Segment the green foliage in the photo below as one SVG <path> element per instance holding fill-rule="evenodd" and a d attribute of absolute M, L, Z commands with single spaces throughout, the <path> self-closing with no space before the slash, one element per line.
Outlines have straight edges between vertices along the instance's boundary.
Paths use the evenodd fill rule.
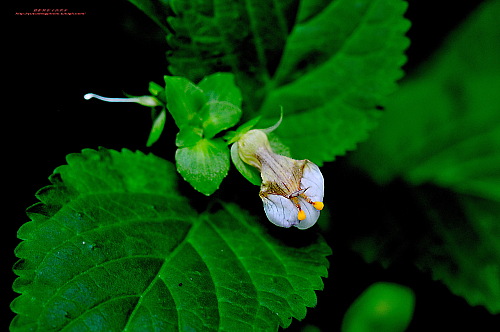
<path fill-rule="evenodd" d="M 115 330 L 134 331 L 167 330 L 276 330 L 278 326 L 288 327 L 293 317 L 303 319 L 307 308 L 316 304 L 315 291 L 323 288 L 321 277 L 326 277 L 328 262 L 325 258 L 331 251 L 321 238 L 308 246 L 297 248 L 286 246 L 267 234 L 257 219 L 231 204 L 224 204 L 219 211 L 196 214 L 187 200 L 177 193 L 175 170 L 172 164 L 157 157 L 137 152 L 103 150 L 88 150 L 67 156 L 68 165 L 59 167 L 50 178 L 52 184 L 37 193 L 38 203 L 28 209 L 31 220 L 20 228 L 18 236 L 23 240 L 15 251 L 20 260 L 14 270 L 18 276 L 13 289 L 22 294 L 12 304 L 12 310 L 18 314 L 11 324 L 11 331 L 29 331 L 81 330 L 100 331 Z"/>
<path fill-rule="evenodd" d="M 406 61 L 403 52 L 409 41 L 403 36 L 410 24 L 402 17 L 407 3 L 401 0 L 325 1 L 292 1 L 274 2 L 254 0 L 243 3 L 231 1 L 200 1 L 195 4 L 190 1 L 176 0 L 169 2 L 171 12 L 167 22 L 173 30 L 166 35 L 171 49 L 168 53 L 169 69 L 175 75 L 182 75 L 195 82 L 210 74 L 220 71 L 228 71 L 234 74 L 243 95 L 244 119 L 248 120 L 259 113 L 273 122 L 281 105 L 285 112 L 284 123 L 276 133 L 291 150 L 292 155 L 299 159 L 309 159 L 318 164 L 329 161 L 355 147 L 377 123 L 380 114 L 376 109 L 395 88 L 395 81 L 403 75 L 400 66 Z"/>
<path fill-rule="evenodd" d="M 232 127 L 239 121 L 242 113 L 241 108 L 241 93 L 234 83 L 233 75 L 228 73 L 217 73 L 206 77 L 197 85 L 183 77 L 165 76 L 165 100 L 169 111 L 179 129 L 176 139 L 176 144 L 179 148 L 176 153 L 177 170 L 195 189 L 206 195 L 211 195 L 218 187 L 227 174 L 230 165 L 229 150 L 222 138 L 213 138 L 222 131 Z M 152 91 L 157 91 L 157 86 L 153 84 Z"/>
<path fill-rule="evenodd" d="M 302 1 L 299 9 L 298 20 L 287 41 L 283 56 L 272 82 L 272 86 L 261 108 L 261 114 L 270 116 L 280 104 L 285 111 L 284 123 L 276 132 L 291 149 L 291 154 L 299 159 L 308 159 L 320 165 L 325 161 L 331 161 L 336 156 L 355 148 L 355 144 L 367 137 L 367 132 L 376 125 L 379 115 L 375 107 L 384 103 L 384 98 L 396 88 L 395 81 L 403 76 L 400 66 L 406 61 L 402 51 L 409 45 L 404 35 L 410 24 L 402 17 L 407 5 L 402 1 L 395 0 L 371 1 L 346 1 L 327 2 L 323 8 L 314 10 L 306 5 L 309 1 Z"/>
<path fill-rule="evenodd" d="M 392 283 L 379 282 L 369 286 L 354 302 L 349 308 L 344 317 L 342 325 L 342 332 L 370 332 L 374 331 L 395 332 L 405 332 L 412 318 L 415 305 L 415 296 L 412 290 L 404 286 Z"/>
<path fill-rule="evenodd" d="M 151 146 L 159 139 L 162 132 L 165 126 L 166 120 L 166 109 L 164 105 L 166 101 L 165 90 L 163 87 L 153 82 L 150 82 L 148 90 L 155 99 L 161 106 L 160 110 L 158 110 L 158 107 L 152 107 L 152 118 L 153 122 L 151 131 L 146 144 L 147 148 Z"/>
<path fill-rule="evenodd" d="M 159 138 L 164 128 L 166 120 L 166 112 L 163 108 L 153 120 L 153 123 L 151 131 L 147 141 L 146 146 L 149 147 L 153 145 Z"/>
<path fill-rule="evenodd" d="M 229 151 L 225 142 L 221 139 L 212 140 L 204 139 L 199 139 L 195 145 L 178 149 L 175 156 L 177 169 L 182 176 L 187 181 L 197 190 L 207 195 L 212 194 L 218 187 L 227 174 L 229 169 L 230 163 Z"/>
<path fill-rule="evenodd" d="M 461 27 L 455 32 L 434 59 L 411 80 L 407 81 L 387 105 L 387 115 L 368 141 L 362 145 L 352 158 L 353 162 L 366 171 L 380 184 L 386 184 L 399 176 L 414 186 L 431 183 L 447 190 L 431 190 L 427 187 L 417 188 L 415 196 L 430 222 L 429 233 L 420 244 L 421 249 L 415 263 L 425 270 L 431 270 L 435 278 L 444 281 L 453 292 L 466 298 L 470 304 L 486 306 L 492 313 L 500 313 L 500 230 L 498 226 L 500 213 L 500 99 L 500 64 L 498 60 L 500 32 L 497 21 L 500 11 L 500 3 L 489 0 Z M 383 243 L 389 240 L 379 238 Z"/>
<path fill-rule="evenodd" d="M 185 76 L 195 82 L 206 76 L 215 72 L 228 71 L 235 74 L 238 84 L 243 91 L 246 107 L 248 111 L 257 109 L 264 96 L 262 87 L 267 85 L 274 71 L 283 51 L 287 36 L 292 27 L 297 3 L 291 0 L 276 2 L 253 0 L 243 2 L 226 0 L 218 1 L 199 1 L 195 3 L 188 0 L 175 0 L 168 2 L 174 14 L 169 16 L 167 20 L 172 30 L 167 35 L 167 41 L 171 48 L 167 54 L 170 72 L 175 75 Z"/>
<path fill-rule="evenodd" d="M 198 126 L 200 121 L 199 117 L 197 117 L 197 113 L 206 102 L 206 98 L 203 91 L 189 80 L 183 77 L 179 77 L 165 76 L 165 90 L 167 107 L 175 122 L 178 128 L 181 129 L 188 126 Z"/>
<path fill-rule="evenodd" d="M 231 204 L 221 203 L 220 211 L 197 213 L 177 191 L 174 165 L 156 157 L 124 150 L 120 152 L 102 149 L 68 156 L 68 165 L 58 168 L 50 178 L 52 184 L 36 193 L 40 202 L 27 210 L 32 220 L 21 227 L 18 235 L 23 241 L 15 251 L 19 259 L 14 271 L 19 275 L 13 289 L 22 294 L 11 305 L 17 315 L 11 326 L 12 331 L 69 329 L 76 330 L 272 330 L 290 325 L 292 318 L 304 319 L 307 307 L 316 305 L 315 291 L 323 288 L 321 277 L 326 277 L 330 249 L 321 237 L 308 246 L 297 248 L 284 245 L 266 233 L 257 219 Z M 283 123 L 269 139 L 277 152 L 312 161 L 320 165 L 355 147 L 377 123 L 379 113 L 376 109 L 395 88 L 395 81 L 402 76 L 403 51 L 409 45 L 404 35 L 410 24 L 402 17 L 407 3 L 401 0 L 272 1 L 256 0 L 244 1 L 129 0 L 156 22 L 167 35 L 170 76 L 165 76 L 165 88 L 155 82 L 149 85 L 153 124 L 147 146 L 157 141 L 165 127 L 168 109 L 178 129 L 175 158 L 177 171 L 199 192 L 209 196 L 217 190 L 228 171 L 230 155 L 228 145 L 263 119 L 265 125 L 277 119 L 280 107 L 285 111 Z M 260 183 L 259 173 L 235 162 L 238 169 L 254 184 Z M 243 119 L 248 121 L 233 132 L 223 133 Z"/>
<path fill-rule="evenodd" d="M 167 107 L 180 130 L 177 143 L 180 148 L 191 148 L 191 152 L 185 151 L 180 155 L 191 156 L 198 150 L 200 160 L 206 153 L 201 147 L 215 145 L 198 143 L 203 138 L 210 139 L 218 133 L 235 125 L 241 116 L 247 120 L 258 114 L 264 117 L 264 126 L 275 120 L 281 107 L 285 112 L 283 124 L 275 133 L 293 157 L 299 159 L 308 159 L 320 165 L 355 147 L 377 123 L 380 114 L 376 109 L 395 88 L 395 81 L 403 75 L 400 66 L 406 61 L 403 52 L 409 41 L 403 36 L 410 24 L 402 17 L 407 5 L 402 0 L 326 1 L 284 1 L 279 3 L 255 0 L 243 3 L 228 1 L 200 1 L 195 4 L 190 1 L 175 0 L 168 3 L 167 20 L 170 29 L 167 33 L 169 69 L 176 77 L 166 76 L 166 95 Z M 205 189 L 203 184 L 190 182 L 196 189 L 209 196 L 217 189 L 225 174 L 224 169 L 206 169 L 221 175 L 214 178 L 215 186 Z M 213 79 L 215 72 L 231 72 L 241 90 L 233 99 L 226 95 L 236 91 L 222 74 L 218 74 L 222 79 Z M 150 1 L 132 1 L 156 21 L 162 20 L 151 8 L 161 6 Z M 217 96 L 208 102 L 202 91 L 222 91 L 223 101 Z M 255 185 L 261 180 L 251 171 L 242 173 Z M 191 177 L 184 172 L 184 176 L 189 182 L 202 177 Z M 224 165 L 222 158 L 213 165 Z M 242 104 L 246 112 L 241 114 Z M 245 166 L 236 166 L 241 171 Z"/>
<path fill-rule="evenodd" d="M 235 84 L 233 75 L 228 73 L 217 73 L 206 77 L 198 84 L 198 88 L 204 92 L 206 101 L 202 107 L 198 112 L 204 137 L 210 139 L 222 131 L 232 127 L 238 123 L 242 114 L 241 107 L 242 99 L 240 90 Z"/>

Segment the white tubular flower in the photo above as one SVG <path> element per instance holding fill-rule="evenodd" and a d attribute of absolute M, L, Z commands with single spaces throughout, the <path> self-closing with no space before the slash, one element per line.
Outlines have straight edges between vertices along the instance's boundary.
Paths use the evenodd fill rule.
<path fill-rule="evenodd" d="M 278 226 L 287 227 L 295 226 L 300 229 L 306 229 L 312 227 L 316 222 L 324 206 L 323 202 L 324 190 L 324 180 L 318 166 L 308 160 L 297 160 L 274 153 L 271 148 L 265 131 L 255 129 L 247 132 L 236 142 L 239 156 L 244 162 L 260 170 L 262 181 L 260 193 L 266 215 L 271 222 Z"/>
<path fill-rule="evenodd" d="M 84 99 L 88 100 L 92 98 L 95 98 L 103 101 L 110 102 L 131 102 L 140 104 L 144 106 L 154 107 L 162 104 L 155 97 L 149 96 L 142 96 L 126 98 L 114 98 L 104 97 L 96 94 L 90 93 L 88 93 L 84 95 Z"/>

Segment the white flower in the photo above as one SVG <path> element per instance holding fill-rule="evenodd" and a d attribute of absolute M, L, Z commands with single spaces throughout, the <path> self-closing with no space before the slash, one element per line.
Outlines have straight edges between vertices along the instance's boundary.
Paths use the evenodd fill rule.
<path fill-rule="evenodd" d="M 144 106 L 154 107 L 162 104 L 154 97 L 150 96 L 142 96 L 126 98 L 114 98 L 104 97 L 96 94 L 90 93 L 88 93 L 84 95 L 84 99 L 88 100 L 92 98 L 95 98 L 103 101 L 110 102 L 129 102 L 138 103 Z"/>
<path fill-rule="evenodd" d="M 262 181 L 260 193 L 266 215 L 271 222 L 278 226 L 285 227 L 295 226 L 300 229 L 307 229 L 315 224 L 323 208 L 324 180 L 318 166 L 308 160 L 297 160 L 274 153 L 270 145 L 265 131 L 255 129 L 247 132 L 236 142 L 239 156 L 244 162 L 259 169 L 261 174 Z"/>

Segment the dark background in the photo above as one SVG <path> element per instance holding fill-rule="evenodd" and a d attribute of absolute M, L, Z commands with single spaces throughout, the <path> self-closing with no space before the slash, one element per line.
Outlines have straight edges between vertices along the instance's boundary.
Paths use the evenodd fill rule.
<path fill-rule="evenodd" d="M 3 211 L 7 212 L 3 222 L 4 228 L 1 244 L 3 277 L 0 297 L 4 316 L 0 330 L 6 330 L 13 315 L 7 306 L 15 296 L 10 287 L 15 277 L 11 269 L 16 260 L 13 250 L 19 241 L 16 236 L 17 229 L 27 220 L 25 209 L 36 202 L 34 195 L 38 189 L 49 184 L 47 178 L 57 166 L 65 164 L 65 156 L 85 148 L 138 149 L 151 152 L 173 161 L 175 128 L 169 125 L 159 142 L 150 149 L 144 148 L 151 125 L 150 109 L 134 104 L 115 104 L 83 100 L 84 93 L 92 92 L 112 97 L 121 97 L 124 92 L 134 95 L 147 94 L 148 81 L 162 83 L 164 74 L 168 74 L 165 56 L 166 44 L 160 31 L 145 15 L 128 2 L 114 0 L 97 4 L 91 1 L 73 1 L 62 6 L 41 0 L 34 5 L 24 1 L 7 11 L 6 30 L 7 45 L 6 78 L 2 112 L 3 138 L 2 161 L 7 170 L 3 170 L 4 187 Z M 336 330 L 348 306 L 367 286 L 376 281 L 392 281 L 411 287 L 417 295 L 416 311 L 409 331 L 452 331 L 456 330 L 493 331 L 493 324 L 499 320 L 480 307 L 470 307 L 463 298 L 452 295 L 445 286 L 408 264 L 394 266 L 386 270 L 375 264 L 367 264 L 356 254 L 350 251 L 341 234 L 342 226 L 337 226 L 334 232 L 325 235 L 333 249 L 329 279 L 325 279 L 325 290 L 318 293 L 318 307 L 311 310 L 303 323 L 293 322 L 291 331 L 305 324 L 311 324 Z M 407 53 L 409 60 L 405 68 L 409 75 L 430 56 L 443 40 L 481 1 L 421 1 L 411 1 L 407 16 L 413 23 L 408 34 L 412 43 Z M 362 186 L 368 194 L 380 195 L 380 191 L 362 174 L 356 174 L 347 168 L 342 157 L 335 162 L 327 164 L 323 169 L 326 180 L 336 184 L 335 192 L 329 193 L 333 206 L 340 206 L 335 223 L 341 224 L 343 213 L 347 214 L 350 207 L 343 194 L 349 188 Z M 64 8 L 74 12 L 86 12 L 85 16 L 15 16 L 16 12 L 30 12 L 36 8 Z M 224 182 L 221 191 L 232 185 L 247 185 L 232 169 L 229 181 Z M 190 192 L 198 198 L 194 204 L 203 204 L 207 200 L 197 193 Z M 403 187 L 395 189 L 390 198 L 395 199 Z M 190 191 L 189 186 L 182 185 L 183 190 Z"/>

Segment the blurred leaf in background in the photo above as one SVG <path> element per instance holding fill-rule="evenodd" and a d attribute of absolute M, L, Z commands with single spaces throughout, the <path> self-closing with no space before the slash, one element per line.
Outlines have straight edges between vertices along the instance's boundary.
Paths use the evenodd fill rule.
<path fill-rule="evenodd" d="M 344 316 L 341 332 L 372 332 L 376 331 L 393 332 L 405 332 L 413 316 L 415 305 L 415 295 L 411 289 L 398 284 L 385 282 L 378 282 L 369 286 L 351 305 Z"/>
<path fill-rule="evenodd" d="M 375 181 L 384 186 L 399 178 L 403 179 L 413 187 L 412 194 L 415 204 L 424 211 L 425 220 L 420 221 L 422 231 L 413 259 L 422 270 L 431 272 L 433 277 L 444 282 L 453 293 L 463 296 L 471 305 L 483 305 L 492 313 L 500 313 L 500 42 L 500 27 L 497 22 L 500 15 L 500 1 L 486 1 L 450 36 L 448 40 L 429 62 L 403 83 L 401 88 L 387 104 L 387 113 L 368 141 L 360 145 L 359 149 L 351 157 L 352 163 L 367 172 Z M 392 246 L 391 241 L 405 241 L 396 235 L 386 236 L 379 232 L 370 239 L 362 240 L 354 246 L 368 259 L 376 259 L 388 263 L 399 253 L 381 249 Z"/>

